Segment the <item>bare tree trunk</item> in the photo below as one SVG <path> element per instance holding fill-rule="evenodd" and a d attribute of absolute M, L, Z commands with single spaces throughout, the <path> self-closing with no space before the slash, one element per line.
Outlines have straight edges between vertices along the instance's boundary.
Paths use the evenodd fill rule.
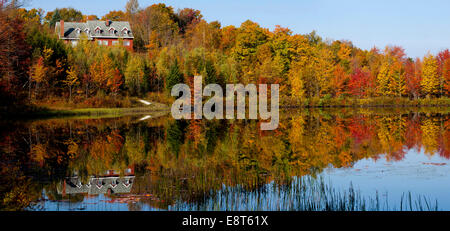
<path fill-rule="evenodd" d="M 69 102 L 73 101 L 72 100 L 71 97 L 72 99 L 72 88 L 73 87 L 69 86 Z"/>

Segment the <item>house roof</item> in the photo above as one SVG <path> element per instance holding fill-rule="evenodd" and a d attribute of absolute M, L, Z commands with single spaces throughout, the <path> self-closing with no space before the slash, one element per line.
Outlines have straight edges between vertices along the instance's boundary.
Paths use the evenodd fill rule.
<path fill-rule="evenodd" d="M 82 33 L 86 33 L 89 39 L 98 38 L 118 38 L 133 39 L 134 37 L 129 22 L 125 21 L 113 21 L 107 26 L 105 21 L 87 21 L 86 23 L 80 22 L 64 22 L 64 37 L 59 36 L 62 39 L 79 39 Z M 61 26 L 59 21 L 57 22 L 55 27 L 58 32 Z M 121 33 L 125 30 L 128 31 L 125 33 Z M 96 29 L 99 29 L 99 32 L 97 33 Z M 112 30 L 112 32 L 109 31 Z"/>
<path fill-rule="evenodd" d="M 134 179 L 134 176 L 127 176 L 123 177 L 101 177 L 97 178 L 95 177 L 91 177 L 86 184 L 82 184 L 80 177 L 72 177 L 66 178 L 65 183 L 61 182 L 61 185 L 57 188 L 58 194 L 62 194 L 64 190 L 66 194 L 73 194 L 86 193 L 92 195 L 107 194 L 109 189 L 110 189 L 112 193 L 130 193 Z"/>

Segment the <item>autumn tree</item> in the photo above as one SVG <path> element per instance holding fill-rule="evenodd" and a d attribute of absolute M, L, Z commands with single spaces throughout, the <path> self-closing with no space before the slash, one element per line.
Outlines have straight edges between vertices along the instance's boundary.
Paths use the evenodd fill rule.
<path fill-rule="evenodd" d="M 273 57 L 274 65 L 281 68 L 281 73 L 278 73 L 278 75 L 285 74 L 289 70 L 291 61 L 294 59 L 295 54 L 296 44 L 291 39 L 293 32 L 287 28 L 284 28 L 278 25 L 277 25 L 272 33 L 269 34 L 269 40 L 268 44 L 273 52 Z"/>
<path fill-rule="evenodd" d="M 333 72 L 333 76 L 332 83 L 334 87 L 333 86 L 334 95 L 338 97 L 344 95 L 348 90 L 348 83 L 350 79 L 350 78 L 349 74 L 346 73 L 344 69 L 341 65 L 337 65 L 334 71 Z"/>
<path fill-rule="evenodd" d="M 274 56 L 274 55 L 270 46 L 268 43 L 266 43 L 258 47 L 256 55 L 256 64 L 255 68 L 256 80 L 259 83 L 270 83 L 281 82 L 283 75 L 283 71 L 284 67 L 281 60 L 280 61 L 279 56 Z"/>
<path fill-rule="evenodd" d="M 446 50 L 442 51 L 437 54 L 436 59 L 438 64 L 438 68 L 437 73 L 439 77 L 440 86 L 439 87 L 439 92 L 440 96 L 443 96 L 446 91 L 446 86 L 448 86 L 448 73 L 446 73 L 447 69 L 446 65 L 450 65 L 448 63 L 450 59 L 450 52 L 447 48 Z"/>
<path fill-rule="evenodd" d="M 236 38 L 236 34 L 237 30 L 236 27 L 232 26 L 228 26 L 221 29 L 221 39 L 219 49 L 226 54 L 230 53 L 232 48 L 235 46 Z"/>
<path fill-rule="evenodd" d="M 145 61 L 140 57 L 136 55 L 131 57 L 127 65 L 127 67 L 125 71 L 125 84 L 127 85 L 128 89 L 132 94 L 136 94 L 138 95 L 142 93 L 142 87 L 144 83 L 144 77 Z"/>
<path fill-rule="evenodd" d="M 131 23 L 134 36 L 134 44 L 137 49 L 144 50 L 149 46 L 150 42 L 150 35 L 154 32 L 153 43 L 160 47 L 164 47 L 169 45 L 174 42 L 179 30 L 176 21 L 176 16 L 174 13 L 173 8 L 161 3 L 152 5 L 134 14 L 134 17 L 131 17 Z"/>
<path fill-rule="evenodd" d="M 423 62 L 422 77 L 421 84 L 423 92 L 429 97 L 432 95 L 438 94 L 439 90 L 440 80 L 439 82 L 438 69 L 438 64 L 435 58 L 430 54 L 429 54 L 424 57 Z"/>
<path fill-rule="evenodd" d="M 46 81 L 47 71 L 48 68 L 45 65 L 44 61 L 44 57 L 40 57 L 37 61 L 31 68 L 30 75 L 30 82 L 34 82 L 36 84 L 35 91 L 35 96 L 37 96 L 37 93 L 40 85 Z M 29 88 L 31 92 L 31 83 Z M 31 93 L 30 96 L 31 98 Z"/>
<path fill-rule="evenodd" d="M 19 17 L 12 14 L 12 11 L 16 9 L 16 6 L 8 4 L 11 2 L 5 1 L 0 6 L 0 87 L 0 96 L 2 105 L 14 105 L 15 102 L 20 102 L 23 98 L 21 88 L 28 80 L 29 75 L 28 71 L 30 62 L 30 47 L 26 42 L 26 35 L 24 32 L 24 27 L 23 20 Z"/>
<path fill-rule="evenodd" d="M 349 81 L 349 90 L 352 95 L 360 97 L 367 97 L 369 93 L 368 90 L 372 87 L 372 83 L 370 79 L 370 74 L 367 69 L 357 68 L 353 73 Z"/>
<path fill-rule="evenodd" d="M 315 56 L 316 57 L 314 65 L 315 78 L 313 78 L 313 85 L 316 97 L 324 96 L 323 95 L 332 93 L 332 84 L 333 72 L 335 68 L 335 63 L 333 60 L 333 55 L 331 51 L 326 47 L 321 47 L 317 49 Z"/>
<path fill-rule="evenodd" d="M 24 8 L 21 8 L 17 10 L 17 14 L 18 14 L 20 18 L 22 18 L 25 24 L 40 24 L 43 19 L 44 15 L 44 13 L 43 9 L 39 8 L 37 9 L 35 8 L 28 10 Z"/>
<path fill-rule="evenodd" d="M 126 8 L 126 13 L 128 16 L 129 17 L 136 14 L 138 11 L 140 7 L 139 8 L 139 4 L 138 0 L 130 0 L 126 3 L 125 10 Z"/>
<path fill-rule="evenodd" d="M 442 73 L 444 81 L 444 89 L 446 92 L 447 96 L 450 96 L 450 59 L 447 59 L 444 64 L 443 69 L 443 73 Z"/>
<path fill-rule="evenodd" d="M 85 21 L 99 20 L 98 16 L 96 15 L 83 15 L 83 17 L 82 21 L 87 22 Z"/>
<path fill-rule="evenodd" d="M 68 71 L 67 69 L 67 76 L 65 81 L 64 82 L 69 88 L 69 101 L 72 101 L 72 88 L 78 85 L 78 79 L 79 81 L 78 75 L 76 71 L 72 66 Z"/>
<path fill-rule="evenodd" d="M 119 91 L 121 86 L 123 85 L 124 81 L 124 79 L 122 75 L 119 70 L 119 69 L 116 68 L 114 72 L 114 74 L 113 78 L 108 80 L 107 82 L 107 86 L 108 86 L 110 90 L 113 94 L 115 96 L 117 95 Z"/>
<path fill-rule="evenodd" d="M 107 14 L 102 17 L 101 20 L 106 20 L 121 21 L 126 21 L 127 17 L 126 18 L 126 13 L 120 10 L 116 11 L 111 11 Z"/>
<path fill-rule="evenodd" d="M 232 55 L 240 65 L 242 68 L 243 73 L 242 80 L 243 83 L 256 82 L 255 66 L 256 62 L 256 54 L 258 47 L 266 42 L 268 38 L 268 31 L 260 27 L 257 23 L 248 20 L 241 24 L 241 26 L 238 30 L 236 38 L 236 44 L 233 50 L 233 54 Z"/>
<path fill-rule="evenodd" d="M 411 60 L 413 59 L 408 59 L 405 63 L 405 76 L 407 89 L 409 94 L 413 96 L 416 100 L 420 95 L 421 85 L 420 86 L 421 80 L 422 70 L 421 65 L 421 61 L 420 59 L 416 59 L 416 61 Z"/>
<path fill-rule="evenodd" d="M 403 63 L 405 60 L 404 56 L 405 56 L 403 48 L 397 47 L 386 47 L 384 54 L 384 58 L 377 76 L 377 91 L 379 95 L 386 96 L 390 96 L 401 97 L 406 91 L 406 81 L 405 79 Z"/>
<path fill-rule="evenodd" d="M 179 28 L 181 33 L 184 33 L 188 27 L 191 27 L 198 23 L 202 20 L 203 16 L 199 10 L 197 10 L 189 8 L 185 8 L 180 10 L 176 13 L 178 25 Z"/>
<path fill-rule="evenodd" d="M 61 20 L 72 22 L 79 22 L 83 21 L 83 16 L 82 12 L 73 8 L 58 8 L 53 11 L 48 12 L 44 18 L 49 25 L 53 28 L 55 26 L 56 22 L 58 22 Z"/>
<path fill-rule="evenodd" d="M 203 20 L 201 20 L 194 24 L 190 24 L 185 30 L 185 42 L 188 49 L 192 49 L 196 48 L 203 47 L 209 51 L 215 50 L 219 48 L 221 40 L 221 33 L 220 29 L 221 27 L 220 23 L 216 21 L 209 23 Z"/>
<path fill-rule="evenodd" d="M 97 88 L 102 90 L 107 93 L 108 88 L 107 84 L 109 80 L 114 78 L 115 70 L 115 68 L 111 59 L 107 54 L 103 54 L 94 61 L 91 66 L 89 70 L 89 72 L 92 78 L 94 84 L 95 83 L 97 87 Z"/>
<path fill-rule="evenodd" d="M 288 75 L 288 77 L 291 89 L 291 98 L 297 101 L 304 100 L 302 99 L 305 97 L 305 93 L 304 84 L 305 86 L 303 72 L 302 68 L 303 68 L 302 64 L 298 63 L 293 63 Z"/>

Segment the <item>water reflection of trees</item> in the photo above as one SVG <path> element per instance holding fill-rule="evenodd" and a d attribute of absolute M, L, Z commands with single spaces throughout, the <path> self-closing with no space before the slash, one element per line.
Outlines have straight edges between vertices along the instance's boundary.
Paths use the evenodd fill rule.
<path fill-rule="evenodd" d="M 169 118 L 161 118 L 138 123 L 132 118 L 93 120 L 50 120 L 31 122 L 9 122 L 1 125 L 1 178 L 0 187 L 1 209 L 21 209 L 40 199 L 44 190 L 48 199 L 79 201 L 83 198 L 79 196 L 68 198 L 57 193 L 57 186 L 68 177 L 75 175 L 86 182 L 93 176 L 98 176 L 111 169 L 122 170 L 132 166 L 135 170 L 136 176 L 132 191 L 133 195 L 152 194 L 152 199 L 139 201 L 157 207 L 166 208 L 176 200 L 191 201 L 202 200 L 212 190 L 219 190 L 223 185 L 230 186 L 240 185 L 250 191 L 271 181 L 281 184 L 288 183 L 292 176 L 316 175 L 331 165 L 336 168 L 349 167 L 362 158 L 385 158 L 390 161 L 401 161 L 409 149 L 423 150 L 428 155 L 438 155 L 450 159 L 450 125 L 449 114 L 430 111 L 426 113 L 410 112 L 398 113 L 368 110 L 357 113 L 344 110 L 334 112 L 312 111 L 283 112 L 279 130 L 261 132 L 257 121 L 198 121 L 176 121 Z"/>

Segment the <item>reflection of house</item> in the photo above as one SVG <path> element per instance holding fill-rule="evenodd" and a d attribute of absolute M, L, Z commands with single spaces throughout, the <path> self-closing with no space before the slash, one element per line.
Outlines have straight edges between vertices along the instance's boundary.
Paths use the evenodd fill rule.
<path fill-rule="evenodd" d="M 81 179 L 77 176 L 73 177 L 69 177 L 65 179 L 58 188 L 58 194 L 62 194 L 63 196 L 67 194 L 80 194 L 80 193 L 93 195 L 104 194 L 112 194 L 131 193 L 132 185 L 134 181 L 134 172 L 132 168 L 130 168 L 125 171 L 125 176 L 120 177 L 119 172 L 112 170 L 107 171 L 104 176 L 96 177 L 90 177 L 87 183 L 82 183 Z"/>
<path fill-rule="evenodd" d="M 77 22 L 65 22 L 62 20 L 56 23 L 55 30 L 58 34 L 60 39 L 65 41 L 65 43 L 70 43 L 74 46 L 76 46 L 82 34 L 86 35 L 88 40 L 93 41 L 97 43 L 102 46 L 109 46 L 122 45 L 128 49 L 133 51 L 133 39 L 134 39 L 129 22 L 121 21 L 97 21 Z M 119 40 L 123 40 L 121 44 Z"/>

